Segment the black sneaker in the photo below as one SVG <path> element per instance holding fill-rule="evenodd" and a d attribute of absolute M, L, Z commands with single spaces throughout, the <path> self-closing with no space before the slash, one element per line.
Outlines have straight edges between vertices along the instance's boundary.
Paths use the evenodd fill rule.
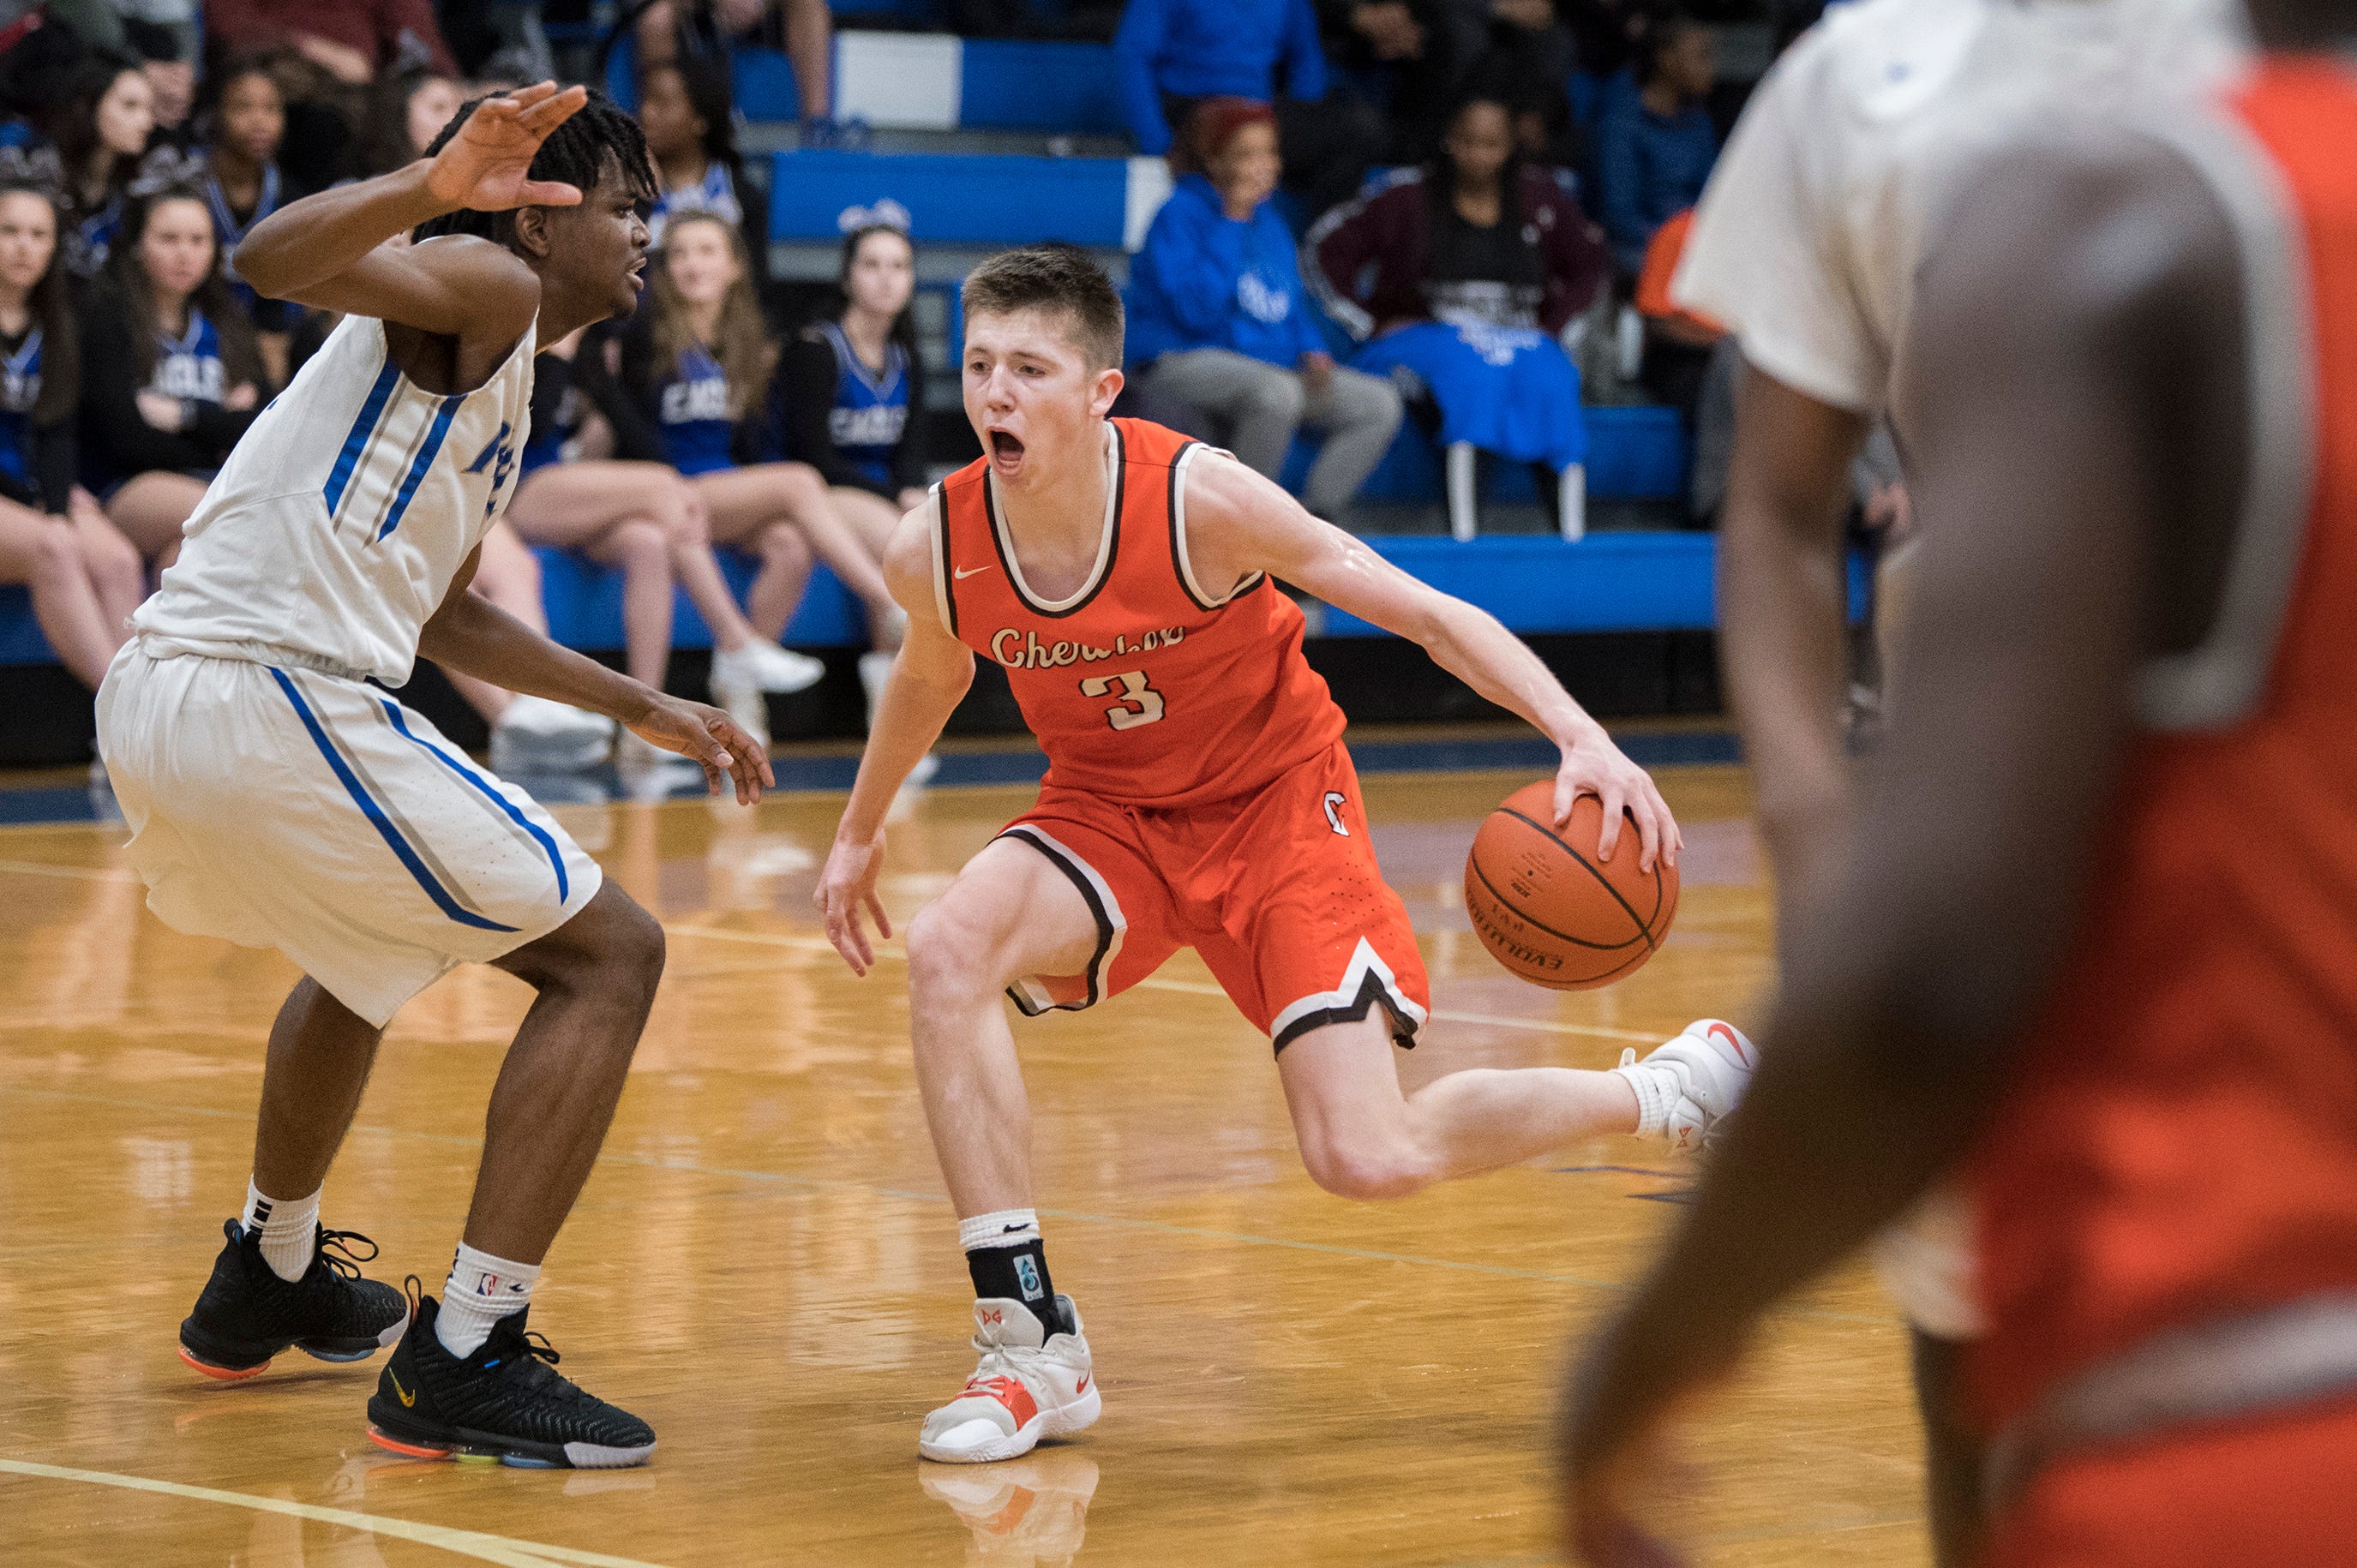
<path fill-rule="evenodd" d="M 383 1449 L 416 1458 L 495 1457 L 510 1466 L 602 1468 L 637 1466 L 650 1459 L 657 1439 L 647 1423 L 585 1391 L 553 1369 L 560 1357 L 542 1336 L 526 1333 L 527 1309 L 501 1319 L 483 1345 L 463 1360 L 451 1355 L 436 1336 L 436 1299 L 416 1294 L 414 1275 L 410 1326 L 380 1377 L 379 1389 L 368 1404 L 370 1438 Z"/>
<path fill-rule="evenodd" d="M 358 1232 L 317 1230 L 314 1257 L 303 1276 L 289 1283 L 275 1273 L 261 1256 L 259 1232 L 247 1232 L 233 1218 L 224 1223 L 225 1242 L 205 1289 L 179 1329 L 180 1358 L 197 1371 L 221 1380 L 239 1380 L 261 1374 L 274 1357 L 292 1346 L 318 1359 L 339 1362 L 362 1360 L 400 1338 L 408 1305 L 393 1285 L 362 1278 L 359 1265 L 378 1256 L 377 1245 Z"/>

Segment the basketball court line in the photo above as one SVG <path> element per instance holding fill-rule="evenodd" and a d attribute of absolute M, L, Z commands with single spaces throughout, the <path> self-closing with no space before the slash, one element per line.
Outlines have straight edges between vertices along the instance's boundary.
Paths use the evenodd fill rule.
<path fill-rule="evenodd" d="M 1409 1265 L 1562 1285 L 1623 1294 L 1638 1289 L 1636 1283 L 1305 1240 L 1297 1239 L 1184 1225 L 1155 1219 L 1043 1208 L 1036 1211 L 1046 1218 L 1162 1234 Z M 712 1165 L 676 1156 L 655 1157 L 601 1152 L 596 1163 L 734 1178 L 815 1192 L 852 1192 L 930 1206 L 948 1206 L 948 1196 L 845 1179 L 803 1176 L 755 1168 Z M 0 1094 L 207 1118 L 251 1122 L 252 1113 L 210 1107 L 0 1084 Z M 1880 1327 L 1902 1326 L 1899 1316 L 1842 1312 L 1822 1307 L 1785 1305 L 1770 1315 Z M 355 1122 L 352 1133 L 475 1148 L 481 1138 Z"/>
<path fill-rule="evenodd" d="M 529 1541 L 461 1529 L 127 1475 L 0 1458 L 0 1473 L 108 1487 L 248 1509 L 339 1526 L 409 1541 L 511 1568 L 551 1568 L 556 1564 L 572 1564 L 583 1568 L 661 1568 L 644 1561 Z"/>

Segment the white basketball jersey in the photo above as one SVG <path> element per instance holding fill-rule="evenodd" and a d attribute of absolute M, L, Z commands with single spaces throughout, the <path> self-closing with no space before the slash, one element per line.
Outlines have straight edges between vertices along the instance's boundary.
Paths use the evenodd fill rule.
<path fill-rule="evenodd" d="M 1942 207 L 1980 160 L 2043 113 L 2135 108 L 2198 90 L 2233 69 L 2243 48 L 2240 22 L 2228 0 L 1860 0 L 1832 10 L 1778 62 L 1755 92 L 1704 191 L 1672 291 L 1678 303 L 1727 323 L 1758 368 L 1813 399 L 1873 415 L 1883 408 L 1916 272 Z"/>
<path fill-rule="evenodd" d="M 409 381 L 388 353 L 383 323 L 372 317 L 348 317 L 239 442 L 187 524 L 181 554 L 133 620 L 137 630 L 203 653 L 309 663 L 403 685 L 410 676 L 422 628 L 510 497 L 528 431 L 536 323 L 482 386 L 461 395 L 436 395 Z"/>

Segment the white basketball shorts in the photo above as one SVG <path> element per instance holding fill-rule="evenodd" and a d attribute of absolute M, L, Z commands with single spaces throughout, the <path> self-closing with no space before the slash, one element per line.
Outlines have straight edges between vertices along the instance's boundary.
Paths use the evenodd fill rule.
<path fill-rule="evenodd" d="M 129 857 L 149 888 L 148 908 L 175 929 L 280 950 L 352 1012 L 382 1027 L 408 999 L 460 962 L 490 961 L 544 936 L 576 915 L 601 886 L 601 870 L 529 796 L 480 769 L 424 718 L 363 681 L 296 666 L 154 650 L 136 639 L 115 658 L 97 699 L 100 748 L 132 836 Z"/>

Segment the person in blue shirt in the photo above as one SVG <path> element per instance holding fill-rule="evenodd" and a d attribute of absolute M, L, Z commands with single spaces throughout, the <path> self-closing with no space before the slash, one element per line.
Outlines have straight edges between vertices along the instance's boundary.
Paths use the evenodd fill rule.
<path fill-rule="evenodd" d="M 1602 220 L 1618 265 L 1631 278 L 1641 271 L 1645 251 L 1662 222 L 1696 203 L 1717 157 L 1719 136 L 1706 102 L 1716 82 L 1710 32 L 1690 19 L 1674 16 L 1654 25 L 1641 50 L 1635 89 L 1610 91 L 1599 114 L 1597 134 L 1597 176 Z"/>
<path fill-rule="evenodd" d="M 79 361 L 76 323 L 67 303 L 57 206 L 45 191 L 26 184 L 0 184 L 0 582 L 27 585 L 36 618 L 52 650 L 73 675 L 94 690 L 126 638 L 126 619 L 145 596 L 145 569 L 135 548 L 110 523 L 92 497 L 75 483 L 74 427 Z"/>
<path fill-rule="evenodd" d="M 1281 169 L 1275 117 L 1266 106 L 1241 100 L 1214 100 L 1197 115 L 1198 147 L 1209 174 L 1186 176 L 1157 217 L 1130 272 L 1126 343 L 1132 365 L 1152 393 L 1203 410 L 1238 456 L 1264 476 L 1277 478 L 1297 425 L 1322 427 L 1326 440 L 1305 484 L 1304 504 L 1320 518 L 1337 519 L 1388 447 L 1403 413 L 1399 395 L 1390 382 L 1334 364 L 1298 270 L 1294 238 L 1269 203 Z"/>
<path fill-rule="evenodd" d="M 178 558 L 183 525 L 202 499 L 211 478 L 267 400 L 271 388 L 251 322 L 229 290 L 210 210 L 201 187 L 167 184 L 155 191 L 135 186 L 124 206 L 121 231 L 85 308 L 81 328 L 81 455 L 83 482 L 102 499 L 108 517 L 161 569 Z"/>
<path fill-rule="evenodd" d="M 209 79 L 200 109 L 206 130 L 202 180 L 231 293 L 253 322 L 273 378 L 283 384 L 288 372 L 288 339 L 294 325 L 294 309 L 284 302 L 264 299 L 237 276 L 231 257 L 249 230 L 296 193 L 286 189 L 276 160 L 285 126 L 285 102 L 266 60 L 256 57 L 233 61 Z"/>
<path fill-rule="evenodd" d="M 1352 92 L 1329 91 L 1313 0 L 1128 0 L 1114 45 L 1123 115 L 1141 153 L 1169 156 L 1175 173 L 1195 170 L 1188 120 L 1208 100 L 1234 98 L 1274 106 L 1286 153 L 1286 178 L 1312 214 L 1347 198 L 1362 178 L 1370 156 L 1388 140 L 1382 116 Z"/>

